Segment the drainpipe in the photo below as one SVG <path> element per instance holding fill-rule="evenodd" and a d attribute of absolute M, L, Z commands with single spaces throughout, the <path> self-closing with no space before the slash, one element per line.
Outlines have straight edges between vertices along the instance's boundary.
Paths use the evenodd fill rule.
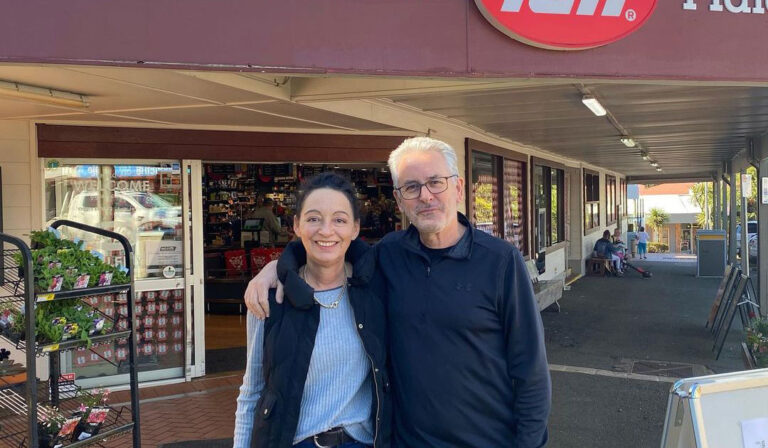
<path fill-rule="evenodd" d="M 713 211 L 714 216 L 713 217 L 714 224 L 713 228 L 717 230 L 722 229 L 721 224 L 721 199 L 720 201 L 721 182 L 720 178 L 716 175 L 713 180 L 714 187 L 713 196 L 713 200 L 714 204 Z"/>
<path fill-rule="evenodd" d="M 736 252 L 737 246 L 736 237 L 736 228 L 737 222 L 736 218 L 737 202 L 736 188 L 738 183 L 738 178 L 731 162 L 729 171 L 730 175 L 730 190 L 729 213 L 728 244 L 728 257 L 729 263 L 736 263 Z"/>
<path fill-rule="evenodd" d="M 745 275 L 750 276 L 748 241 L 748 230 L 747 207 L 747 198 L 745 194 L 745 189 L 743 188 L 743 183 L 746 178 L 746 170 L 739 173 L 739 176 L 742 187 L 740 188 L 741 196 L 741 252 L 741 257 L 742 271 Z"/>

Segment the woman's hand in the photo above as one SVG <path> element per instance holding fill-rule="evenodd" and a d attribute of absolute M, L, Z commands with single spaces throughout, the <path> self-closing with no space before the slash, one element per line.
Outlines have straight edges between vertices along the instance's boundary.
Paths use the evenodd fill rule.
<path fill-rule="evenodd" d="M 244 296 L 246 306 L 257 318 L 262 320 L 269 317 L 269 302 L 268 298 L 269 288 L 277 287 L 276 296 L 277 303 L 283 303 L 283 285 L 278 280 L 276 269 L 277 261 L 271 261 L 261 270 L 257 276 L 252 279 L 249 283 Z"/>

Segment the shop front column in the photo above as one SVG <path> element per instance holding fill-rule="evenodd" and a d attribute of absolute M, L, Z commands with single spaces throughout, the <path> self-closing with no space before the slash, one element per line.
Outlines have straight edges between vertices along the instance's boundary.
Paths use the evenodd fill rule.
<path fill-rule="evenodd" d="M 721 205 L 720 216 L 722 227 L 722 229 L 728 232 L 728 189 L 729 185 L 724 179 L 725 174 L 727 171 L 727 164 L 724 163 L 722 172 L 720 177 L 722 185 L 721 192 L 721 199 L 720 203 Z"/>
<path fill-rule="evenodd" d="M 736 214 L 738 207 L 736 192 L 736 187 L 739 181 L 737 174 L 733 168 L 733 164 L 731 164 L 730 171 L 730 189 L 729 212 L 729 224 L 727 232 L 728 236 L 728 263 L 736 263 L 736 255 L 737 243 L 735 230 L 737 225 Z"/>
<path fill-rule="evenodd" d="M 768 317 L 768 263 L 762 262 L 762 257 L 768 256 L 768 197 L 763 190 L 763 183 L 768 181 L 768 156 L 759 160 L 758 173 L 758 180 L 757 184 L 758 192 L 757 196 L 758 200 L 758 254 L 757 258 L 758 268 L 757 288 L 760 304 L 760 312 L 763 317 Z"/>

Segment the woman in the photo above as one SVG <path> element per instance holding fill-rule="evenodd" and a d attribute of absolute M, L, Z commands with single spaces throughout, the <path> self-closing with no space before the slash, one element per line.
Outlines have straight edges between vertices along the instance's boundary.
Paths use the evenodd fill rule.
<path fill-rule="evenodd" d="M 270 292 L 271 314 L 265 322 L 257 319 L 250 312 L 248 316 L 248 363 L 238 399 L 234 447 L 384 447 L 389 446 L 390 423 L 389 385 L 385 370 L 386 356 L 385 309 L 369 283 L 375 271 L 375 258 L 366 243 L 355 241 L 360 229 L 359 209 L 353 186 L 339 175 L 324 173 L 306 181 L 299 195 L 293 229 L 306 250 L 306 263 L 283 256 L 277 266 L 278 276 L 284 285 L 285 300 L 282 305 L 274 302 L 274 290 Z"/>

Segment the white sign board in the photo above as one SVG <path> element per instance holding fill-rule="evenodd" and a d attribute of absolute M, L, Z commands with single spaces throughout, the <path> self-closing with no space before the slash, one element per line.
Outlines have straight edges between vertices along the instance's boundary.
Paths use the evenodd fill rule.
<path fill-rule="evenodd" d="M 146 266 L 179 266 L 183 264 L 183 253 L 181 241 L 174 241 L 161 240 L 157 241 L 145 241 L 145 248 Z"/>
<path fill-rule="evenodd" d="M 768 447 L 768 417 L 761 418 L 743 421 L 741 423 L 744 448 L 757 448 Z"/>
<path fill-rule="evenodd" d="M 746 174 L 741 176 L 742 186 L 742 195 L 744 198 L 748 198 L 752 196 L 752 184 L 751 179 L 752 175 Z"/>
<path fill-rule="evenodd" d="M 763 177 L 762 180 L 762 193 L 761 200 L 762 204 L 768 205 L 768 177 Z"/>

